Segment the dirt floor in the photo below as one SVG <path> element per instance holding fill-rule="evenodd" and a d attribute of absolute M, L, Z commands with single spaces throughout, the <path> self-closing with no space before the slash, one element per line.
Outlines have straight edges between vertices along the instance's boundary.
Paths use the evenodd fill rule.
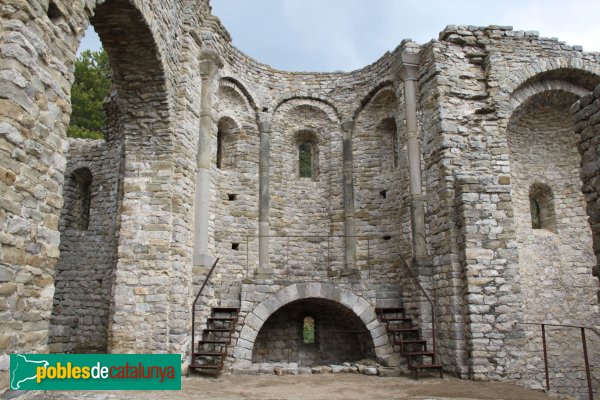
<path fill-rule="evenodd" d="M 12 393 L 19 399 L 125 399 L 129 400 L 164 399 L 221 399 L 225 400 L 252 399 L 296 399 L 305 400 L 320 399 L 335 400 L 358 399 L 362 400 L 377 399 L 426 399 L 430 400 L 457 399 L 531 400 L 556 398 L 539 391 L 528 390 L 509 383 L 487 383 L 468 381 L 447 377 L 442 380 L 434 378 L 426 378 L 418 381 L 404 377 L 387 378 L 354 374 L 328 374 L 324 375 L 279 376 L 271 375 L 252 376 L 226 375 L 219 378 L 182 377 L 182 392 L 133 391 L 109 392 L 78 392 Z M 2 398 L 11 398 L 8 391 Z"/>

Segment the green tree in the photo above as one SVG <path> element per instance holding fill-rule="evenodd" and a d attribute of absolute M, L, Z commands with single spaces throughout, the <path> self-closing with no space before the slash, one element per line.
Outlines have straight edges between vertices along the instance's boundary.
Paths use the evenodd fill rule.
<path fill-rule="evenodd" d="M 101 130 L 105 123 L 105 117 L 103 109 L 103 102 L 109 92 L 111 84 L 111 71 L 107 54 L 104 50 L 98 51 L 85 50 L 77 58 L 75 62 L 75 79 L 72 89 L 71 99 L 72 105 L 72 113 L 67 135 L 76 138 L 103 139 Z"/>

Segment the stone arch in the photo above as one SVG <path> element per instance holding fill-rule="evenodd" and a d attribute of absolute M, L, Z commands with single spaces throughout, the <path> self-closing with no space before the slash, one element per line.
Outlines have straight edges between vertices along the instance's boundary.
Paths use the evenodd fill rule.
<path fill-rule="evenodd" d="M 271 315 L 284 306 L 294 301 L 311 298 L 324 299 L 336 302 L 353 311 L 360 319 L 368 330 L 374 346 L 376 356 L 380 359 L 386 360 L 393 354 L 385 326 L 380 323 L 372 305 L 367 301 L 350 290 L 326 283 L 312 282 L 305 282 L 290 285 L 276 292 L 260 303 L 245 317 L 239 339 L 234 352 L 237 362 L 242 364 L 251 362 L 254 344 L 261 328 Z"/>
<path fill-rule="evenodd" d="M 245 103 L 248 110 L 252 110 L 257 111 L 258 109 L 253 97 L 249 92 L 246 87 L 237 80 L 231 77 L 222 77 L 219 86 L 220 91 L 225 88 L 228 88 L 235 92 L 239 97 L 243 99 Z"/>
<path fill-rule="evenodd" d="M 285 114 L 298 106 L 311 106 L 316 108 L 323 112 L 331 122 L 340 122 L 340 117 L 337 108 L 329 101 L 319 98 L 294 96 L 281 100 L 274 109 L 274 115 L 281 113 Z"/>
<path fill-rule="evenodd" d="M 542 81 L 536 80 L 537 81 L 528 82 L 522 85 L 516 90 L 512 94 L 510 98 L 510 110 L 516 110 L 534 96 L 544 92 L 557 91 L 568 93 L 578 97 L 591 93 L 591 90 L 572 83 L 558 80 L 546 80 Z"/>
<path fill-rule="evenodd" d="M 356 121 L 359 115 L 362 111 L 375 97 L 379 95 L 381 91 L 389 90 L 393 91 L 393 82 L 389 80 L 386 80 L 379 83 L 364 96 L 361 101 L 359 106 L 353 114 L 353 121 Z"/>
<path fill-rule="evenodd" d="M 579 58 L 556 57 L 558 58 L 537 59 L 536 62 L 529 65 L 525 65 L 517 71 L 512 71 L 502 82 L 501 86 L 508 95 L 512 95 L 516 90 L 526 83 L 535 79 L 572 81 L 574 77 L 577 79 L 577 84 L 592 90 L 599 83 L 600 77 L 600 66 L 589 63 Z"/>

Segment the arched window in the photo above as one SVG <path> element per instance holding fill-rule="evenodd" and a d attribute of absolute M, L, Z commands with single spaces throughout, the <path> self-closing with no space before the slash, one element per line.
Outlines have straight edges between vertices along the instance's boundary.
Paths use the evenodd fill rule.
<path fill-rule="evenodd" d="M 299 177 L 308 178 L 312 178 L 313 175 L 312 144 L 307 142 L 302 142 L 298 144 L 299 162 Z"/>
<path fill-rule="evenodd" d="M 556 219 L 554 207 L 554 200 L 553 193 L 550 187 L 546 184 L 535 182 L 530 188 L 529 193 L 531 224 L 532 229 L 543 229 L 555 232 L 556 230 Z"/>
<path fill-rule="evenodd" d="M 310 178 L 315 179 L 318 175 L 318 148 L 316 135 L 310 131 L 301 131 L 296 135 L 296 139 L 298 156 L 298 164 L 297 169 L 299 178 Z"/>
<path fill-rule="evenodd" d="M 380 141 L 379 145 L 382 156 L 381 167 L 382 172 L 392 172 L 398 167 L 397 130 L 396 123 L 394 118 L 387 118 L 382 120 L 377 129 Z"/>
<path fill-rule="evenodd" d="M 315 322 L 314 318 L 308 316 L 304 318 L 303 323 L 303 343 L 307 344 L 311 344 L 315 343 Z"/>
<path fill-rule="evenodd" d="M 222 165 L 223 147 L 223 132 L 220 125 L 217 134 L 217 150 L 216 163 L 216 167 L 220 170 Z"/>
<path fill-rule="evenodd" d="M 235 121 L 228 117 L 224 117 L 219 120 L 217 132 L 216 166 L 217 168 L 225 170 L 226 169 L 232 169 L 236 167 L 237 146 L 239 145 L 240 135 L 240 131 Z"/>
<path fill-rule="evenodd" d="M 72 215 L 74 218 L 73 224 L 76 229 L 83 230 L 87 230 L 89 226 L 90 212 L 92 175 L 90 170 L 86 167 L 77 169 L 73 172 L 72 176 L 75 192 Z"/>

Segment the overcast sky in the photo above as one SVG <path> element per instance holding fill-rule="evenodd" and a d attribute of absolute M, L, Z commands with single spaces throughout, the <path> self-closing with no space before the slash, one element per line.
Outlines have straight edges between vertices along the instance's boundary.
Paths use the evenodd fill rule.
<path fill-rule="evenodd" d="M 387 51 L 392 50 L 405 38 L 410 38 L 420 43 L 425 43 L 434 38 L 449 24 L 486 26 L 492 24 L 513 26 L 515 30 L 536 30 L 544 37 L 556 37 L 570 45 L 582 45 L 585 51 L 600 51 L 600 0 L 437 0 L 433 1 L 419 0 L 211 0 L 214 15 L 218 16 L 232 36 L 234 45 L 255 59 L 279 69 L 295 71 L 350 71 L 372 63 Z M 82 43 L 82 47 L 95 49 L 99 46 L 97 39 L 88 34 Z"/>

